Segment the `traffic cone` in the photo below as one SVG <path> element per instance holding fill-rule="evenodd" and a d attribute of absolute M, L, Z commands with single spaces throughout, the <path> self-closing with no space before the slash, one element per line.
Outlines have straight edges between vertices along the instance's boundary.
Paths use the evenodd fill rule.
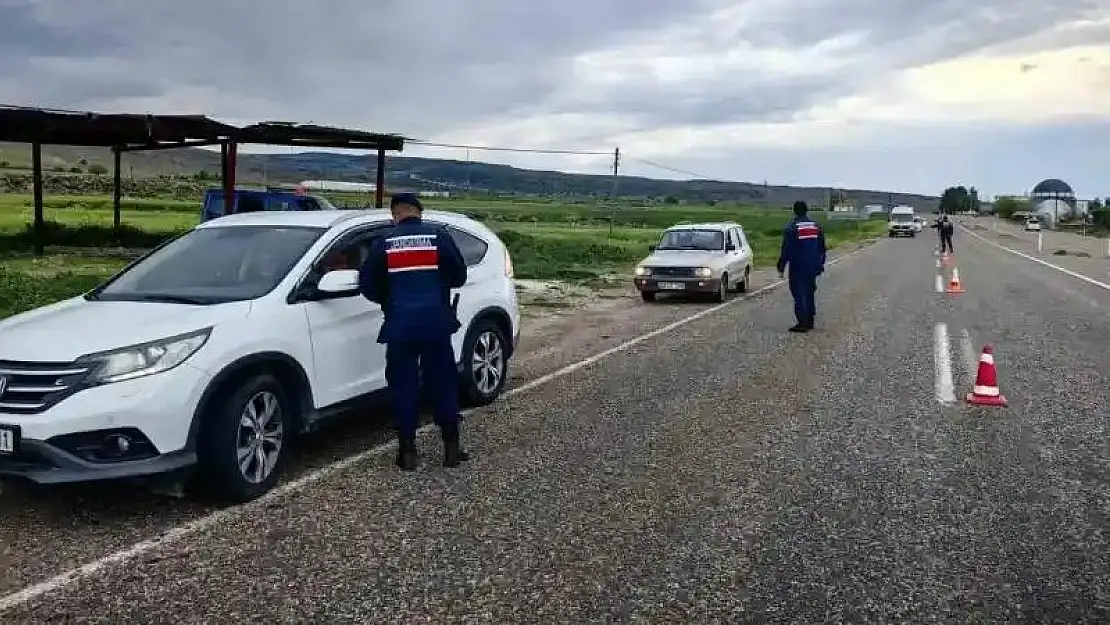
<path fill-rule="evenodd" d="M 952 267 L 952 273 L 948 288 L 946 293 L 954 294 L 965 293 L 961 283 L 958 272 L 958 267 Z"/>
<path fill-rule="evenodd" d="M 983 406 L 998 406 L 1003 407 L 1008 406 L 1008 401 L 1000 392 L 997 381 L 997 372 L 993 357 L 993 348 L 989 345 L 984 345 L 979 361 L 976 379 L 972 392 L 967 395 L 966 399 L 969 404 Z"/>

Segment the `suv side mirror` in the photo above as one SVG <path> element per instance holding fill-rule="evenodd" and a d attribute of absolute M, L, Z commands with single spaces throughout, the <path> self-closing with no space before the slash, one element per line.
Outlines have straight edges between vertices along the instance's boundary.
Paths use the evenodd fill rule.
<path fill-rule="evenodd" d="M 657 247 L 656 245 L 649 245 L 648 248 L 649 252 L 653 252 L 656 251 Z"/>
<path fill-rule="evenodd" d="M 316 288 L 317 292 L 326 296 L 326 298 L 334 298 L 351 296 L 359 294 L 359 270 L 335 270 L 327 273 L 322 276 L 318 282 Z"/>
<path fill-rule="evenodd" d="M 726 245 L 726 251 L 736 251 L 737 247 L 736 246 L 733 242 L 729 241 Z"/>

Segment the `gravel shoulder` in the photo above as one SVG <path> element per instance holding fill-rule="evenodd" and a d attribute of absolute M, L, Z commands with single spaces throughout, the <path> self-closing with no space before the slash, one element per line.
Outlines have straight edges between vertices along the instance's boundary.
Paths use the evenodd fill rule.
<path fill-rule="evenodd" d="M 424 440 L 429 465 L 414 474 L 397 474 L 388 455 L 370 458 L 278 500 L 250 507 L 236 517 L 6 614 L 4 622 L 191 623 L 240 621 L 265 623 L 780 622 L 1105 622 L 1110 616 L 1106 526 L 1110 477 L 1106 445 L 1107 358 L 1106 293 L 1054 287 L 1051 271 L 990 248 L 961 251 L 960 267 L 969 291 L 956 297 L 932 291 L 935 274 L 929 241 L 886 241 L 832 268 L 820 283 L 818 332 L 803 336 L 788 335 L 788 295 L 780 289 L 728 307 L 540 386 L 513 395 L 472 416 L 468 440 L 477 457 L 464 470 L 442 470 L 433 437 Z M 965 329 L 971 342 L 995 342 L 1009 410 L 990 410 L 936 401 L 936 323 L 951 328 L 956 355 Z M 972 377 L 972 363 L 955 357 L 957 388 L 963 392 Z"/>

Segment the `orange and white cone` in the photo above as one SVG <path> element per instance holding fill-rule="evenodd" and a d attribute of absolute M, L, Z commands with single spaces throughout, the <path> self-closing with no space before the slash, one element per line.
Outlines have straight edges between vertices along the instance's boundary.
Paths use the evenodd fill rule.
<path fill-rule="evenodd" d="M 998 406 L 1003 407 L 1008 406 L 1008 401 L 1000 392 L 997 380 L 997 372 L 993 357 L 993 348 L 989 345 L 984 345 L 980 358 L 976 379 L 972 392 L 967 395 L 966 399 L 969 404 L 983 406 Z"/>
<path fill-rule="evenodd" d="M 954 294 L 963 293 L 965 292 L 959 277 L 958 267 L 953 267 L 951 277 L 947 291 L 947 293 Z"/>

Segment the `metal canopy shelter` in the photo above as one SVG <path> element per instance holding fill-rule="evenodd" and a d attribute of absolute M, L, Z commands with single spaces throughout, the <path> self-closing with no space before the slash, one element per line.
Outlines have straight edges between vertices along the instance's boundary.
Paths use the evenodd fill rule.
<path fill-rule="evenodd" d="M 405 138 L 395 134 L 385 134 L 307 124 L 271 121 L 259 123 L 239 129 L 234 140 L 239 143 L 245 143 L 290 146 L 311 149 L 325 148 L 376 151 L 377 158 L 376 165 L 375 204 L 377 208 L 383 208 L 385 181 L 385 151 L 403 151 Z M 233 151 L 226 160 L 234 165 L 235 156 Z M 229 188 L 225 177 L 225 189 Z M 230 176 L 234 178 L 233 168 Z"/>
<path fill-rule="evenodd" d="M 220 145 L 222 181 L 225 197 L 233 197 L 236 177 L 237 145 L 241 143 L 281 145 L 309 148 L 335 148 L 377 151 L 376 206 L 382 207 L 385 182 L 385 150 L 403 150 L 404 138 L 396 135 L 282 122 L 264 122 L 245 127 L 236 127 L 199 115 L 108 114 L 4 105 L 0 105 L 0 141 L 32 144 L 35 251 L 39 256 L 44 253 L 43 228 L 43 190 L 42 145 L 65 145 L 111 148 L 114 157 L 113 222 L 115 227 L 120 227 L 121 181 L 121 153 L 126 152 Z"/>

